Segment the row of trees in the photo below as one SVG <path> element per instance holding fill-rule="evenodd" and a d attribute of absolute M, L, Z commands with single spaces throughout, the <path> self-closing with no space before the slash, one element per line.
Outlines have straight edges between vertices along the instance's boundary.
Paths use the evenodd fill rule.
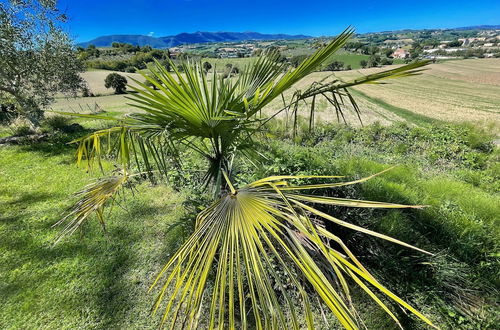
<path fill-rule="evenodd" d="M 150 53 L 155 54 L 168 52 L 168 50 L 164 50 L 154 49 L 150 46 L 136 46 L 127 43 L 123 43 L 113 42 L 111 48 L 104 48 L 98 49 L 95 45 L 91 44 L 85 48 L 80 46 L 77 47 L 78 57 L 82 60 L 88 60 L 97 59 L 101 57 L 105 58 L 109 57 L 141 53 Z M 166 56 L 169 57 L 168 53 Z"/>
<path fill-rule="evenodd" d="M 109 49 L 105 49 L 100 52 L 92 44 L 85 49 L 79 48 L 79 58 L 87 60 L 86 64 L 89 68 L 128 72 L 135 72 L 136 68 L 141 69 L 146 68 L 147 64 L 156 59 L 161 60 L 164 65 L 168 65 L 167 58 L 172 58 L 168 50 L 153 49 L 149 46 L 138 47 L 130 44 L 114 42 L 112 48 L 121 49 L 121 54 L 134 53 L 132 57 L 121 58 L 112 54 L 116 59 L 110 59 Z M 348 45 L 344 48 L 353 51 L 358 51 L 362 54 L 371 55 L 369 59 L 363 67 L 374 67 L 384 65 L 392 64 L 392 60 L 388 57 L 392 55 L 393 50 L 388 48 L 381 48 L 374 46 L 369 47 L 359 42 L 355 42 Z M 307 55 L 298 55 L 287 57 L 280 52 L 276 46 L 272 46 L 264 51 L 279 54 L 275 60 L 279 62 L 288 62 L 292 67 L 296 67 L 308 57 Z M 350 70 L 351 66 L 337 60 L 334 60 L 323 68 L 323 70 L 331 71 Z M 189 60 L 199 61 L 203 58 L 209 58 L 215 56 L 206 56 L 199 54 L 181 53 L 177 55 L 177 59 L 182 61 Z M 262 49 L 258 49 L 252 56 L 260 56 L 262 53 Z"/>
<path fill-rule="evenodd" d="M 389 58 L 386 57 L 382 57 L 378 55 L 371 55 L 368 60 L 361 60 L 359 65 L 363 68 L 373 67 L 377 67 L 385 65 L 389 65 L 393 64 L 393 60 Z"/>
<path fill-rule="evenodd" d="M 89 68 L 110 70 L 126 72 L 134 72 L 138 69 L 142 69 L 146 68 L 147 64 L 154 61 L 156 59 L 167 63 L 166 59 L 170 58 L 170 54 L 168 50 L 153 49 L 149 46 L 133 48 L 135 52 L 128 52 L 130 44 L 120 44 L 123 45 L 127 45 L 122 47 L 125 51 L 118 54 L 110 54 L 108 50 L 102 50 L 95 57 L 88 54 L 94 54 L 94 48 L 90 46 L 83 50 L 79 50 L 79 58 L 86 61 L 86 66 Z M 131 53 L 134 55 L 125 55 Z"/>

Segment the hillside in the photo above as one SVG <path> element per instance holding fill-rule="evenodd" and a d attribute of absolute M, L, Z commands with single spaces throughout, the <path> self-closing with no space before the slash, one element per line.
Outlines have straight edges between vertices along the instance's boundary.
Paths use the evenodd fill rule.
<path fill-rule="evenodd" d="M 78 44 L 78 46 L 86 47 L 91 44 L 100 47 L 109 47 L 113 42 L 128 43 L 137 46 L 144 46 L 148 45 L 155 48 L 167 48 L 185 44 L 191 44 L 213 42 L 240 41 L 247 40 L 291 40 L 312 38 L 310 36 L 302 35 L 272 34 L 263 34 L 256 32 L 203 32 L 199 31 L 194 33 L 181 33 L 173 36 L 157 37 L 159 38 L 141 35 L 116 35 L 102 36 L 92 40 Z"/>
<path fill-rule="evenodd" d="M 500 84 L 500 59 L 469 59 L 463 60 L 449 61 L 433 64 L 419 76 L 394 81 L 381 85 L 369 85 L 358 87 L 353 91 L 361 109 L 363 122 L 369 124 L 378 121 L 385 125 L 402 120 L 418 125 L 423 121 L 472 122 L 491 131 L 495 135 L 499 135 L 498 109 L 500 102 L 498 91 Z M 125 95 L 112 95 L 113 91 L 104 87 L 104 77 L 112 71 L 95 70 L 82 74 L 92 92 L 99 97 L 69 99 L 61 98 L 51 107 L 55 110 L 63 111 L 94 108 L 96 104 L 106 111 L 127 113 L 134 111 L 126 103 Z M 328 102 L 323 98 L 317 98 L 318 121 L 336 122 L 336 116 Z M 314 72 L 294 87 L 302 90 L 312 83 L 330 76 L 333 72 Z M 229 63 L 242 67 L 251 62 L 253 58 L 242 59 L 208 59 L 212 64 L 222 68 Z M 334 72 L 337 77 L 347 79 L 381 70 L 380 68 L 365 69 Z M 355 113 L 348 111 L 344 115 L 351 125 L 358 126 L 359 122 Z M 275 110 L 281 108 L 282 100 L 274 100 L 266 109 Z M 129 78 L 142 79 L 139 74 L 119 73 Z M 303 103 L 298 108 L 306 114 L 310 106 Z M 284 95 L 291 97 L 291 91 Z"/>

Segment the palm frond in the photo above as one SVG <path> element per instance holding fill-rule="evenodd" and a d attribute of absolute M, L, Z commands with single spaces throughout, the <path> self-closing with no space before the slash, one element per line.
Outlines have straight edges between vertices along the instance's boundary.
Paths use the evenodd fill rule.
<path fill-rule="evenodd" d="M 104 208 L 106 204 L 113 200 L 116 195 L 124 186 L 128 181 L 129 177 L 125 171 L 122 174 L 101 179 L 95 182 L 90 184 L 76 194 L 80 198 L 70 209 L 66 216 L 53 225 L 58 226 L 65 224 L 59 235 L 57 236 L 56 243 L 65 236 L 73 233 L 85 223 L 89 219 L 92 214 L 96 214 L 97 218 L 105 231 Z"/>
<path fill-rule="evenodd" d="M 252 157 L 252 137 L 263 127 L 264 123 L 282 111 L 291 109 L 294 120 L 293 131 L 296 135 L 299 112 L 298 103 L 322 94 L 333 105 L 339 119 L 343 117 L 344 98 L 352 105 L 361 120 L 356 103 L 347 88 L 366 83 L 376 83 L 385 79 L 416 75 L 427 62 L 412 63 L 401 67 L 373 74 L 346 82 L 336 79 L 328 82 L 326 78 L 313 84 L 304 91 L 295 91 L 290 101 L 268 118 L 256 118 L 263 108 L 327 61 L 333 54 L 344 46 L 355 31 L 349 27 L 326 45 L 318 50 L 294 69 L 288 69 L 285 63 L 278 62 L 275 53 L 266 53 L 254 63 L 248 65 L 238 77 L 226 78 L 214 71 L 209 77 L 199 62 L 184 62 L 177 66 L 174 62 L 169 62 L 170 71 L 158 61 L 149 67 L 148 72 L 141 73 L 148 84 L 131 78 L 136 84 L 129 88 L 135 92 L 127 96 L 133 106 L 142 111 L 123 118 L 117 118 L 95 115 L 69 114 L 104 120 L 116 120 L 116 128 L 100 131 L 80 140 L 78 158 L 79 162 L 86 156 L 88 167 L 93 166 L 92 159 L 99 159 L 101 150 L 99 146 L 100 139 L 113 132 L 124 141 L 115 143 L 111 145 L 123 168 L 127 167 L 131 158 L 141 154 L 140 158 L 145 159 L 150 154 L 151 163 L 163 174 L 167 167 L 163 157 L 157 157 L 146 152 L 148 148 L 136 148 L 140 153 L 135 153 L 133 148 L 138 144 L 130 141 L 142 140 L 143 145 L 158 146 L 158 138 L 171 155 L 182 145 L 202 155 L 209 163 L 205 178 L 206 184 L 212 182 L 216 192 L 220 191 L 217 183 L 221 183 L 221 170 L 231 171 L 230 165 L 236 154 Z M 313 100 L 309 113 L 311 130 L 314 123 L 315 103 Z M 162 162 L 154 162 L 159 158 Z"/>
<path fill-rule="evenodd" d="M 88 168 L 92 168 L 108 156 L 117 159 L 124 171 L 122 175 L 100 180 L 78 193 L 81 198 L 58 224 L 66 224 L 61 235 L 73 232 L 95 213 L 104 226 L 103 209 L 126 183 L 133 172 L 167 174 L 169 167 L 176 166 L 179 171 L 179 150 L 193 150 L 208 161 L 204 184 L 211 182 L 218 199 L 214 204 L 199 214 L 195 231 L 164 267 L 153 286 L 163 283 L 154 308 L 155 313 L 165 303 L 162 324 L 169 322 L 172 327 L 195 328 L 202 322 L 204 328 L 251 328 L 264 329 L 314 327 L 312 304 L 309 296 L 312 289 L 346 329 L 358 329 L 356 313 L 351 303 L 349 285 L 353 281 L 398 323 L 397 318 L 377 295 L 381 293 L 432 326 L 428 319 L 380 284 L 355 257 L 342 240 L 319 225 L 317 221 L 324 221 L 427 253 L 401 241 L 333 217 L 312 206 L 317 204 L 353 207 L 396 208 L 419 208 L 415 206 L 317 196 L 301 193 L 361 183 L 373 177 L 344 182 L 293 184 L 296 179 L 338 179 L 334 177 L 292 176 L 275 176 L 256 181 L 239 189 L 234 188 L 226 174 L 231 172 L 233 161 L 237 154 L 254 159 L 258 153 L 253 147 L 253 137 L 267 121 L 282 111 L 292 110 L 294 137 L 297 131 L 298 104 L 312 97 L 309 129 L 313 130 L 316 96 L 323 95 L 333 105 L 339 119 L 349 102 L 359 116 L 359 109 L 349 91 L 350 87 L 418 74 L 427 62 L 418 62 L 348 81 L 326 78 L 301 91 L 293 91 L 293 97 L 271 116 L 266 118 L 259 115 L 264 107 L 319 67 L 348 42 L 354 31 L 348 28 L 324 47 L 319 49 L 294 70 L 276 60 L 276 54 L 266 53 L 235 78 L 218 75 L 215 69 L 210 77 L 199 63 L 188 61 L 177 66 L 171 62 L 172 72 L 157 62 L 143 75 L 148 84 L 132 79 L 137 85 L 129 87 L 137 93 L 127 95 L 133 106 L 142 111 L 121 118 L 93 115 L 69 114 L 76 116 L 115 121 L 115 127 L 97 131 L 78 140 L 77 163 L 85 161 Z"/>
<path fill-rule="evenodd" d="M 159 275 L 152 288 L 163 282 L 154 307 L 155 313 L 164 305 L 162 324 L 169 323 L 172 330 L 178 327 L 193 328 L 200 326 L 211 329 L 216 328 L 299 329 L 304 320 L 308 328 L 314 328 L 311 302 L 309 298 L 310 287 L 346 329 L 358 329 L 358 324 L 349 298 L 348 278 L 350 278 L 398 323 L 396 316 L 370 287 L 402 306 L 431 326 L 431 321 L 382 285 L 367 271 L 340 239 L 312 221 L 316 217 L 346 227 L 424 252 L 424 251 L 397 240 L 331 217 L 305 204 L 311 202 L 329 205 L 396 208 L 413 207 L 405 205 L 376 202 L 352 201 L 341 199 L 328 199 L 289 192 L 283 188 L 289 186 L 288 180 L 308 178 L 304 176 L 276 176 L 257 181 L 237 190 L 231 186 L 231 191 L 199 215 L 194 233 L 171 258 Z M 321 263 L 328 265 L 340 285 L 336 285 Z M 285 278 L 277 273 L 275 269 L 282 269 L 289 275 Z M 291 299 L 291 292 L 297 292 L 300 299 Z M 353 184 L 366 180 L 357 180 L 346 184 Z M 299 276 L 291 276 L 295 271 Z M 213 282 L 213 289 L 208 285 Z"/>

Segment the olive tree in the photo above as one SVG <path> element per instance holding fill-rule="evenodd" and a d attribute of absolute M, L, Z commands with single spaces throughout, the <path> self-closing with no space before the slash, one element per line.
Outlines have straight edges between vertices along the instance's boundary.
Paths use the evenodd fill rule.
<path fill-rule="evenodd" d="M 13 110 L 13 115 L 27 118 L 32 124 L 37 125 L 43 115 L 43 109 L 51 103 L 57 93 L 75 94 L 84 84 L 79 74 L 83 69 L 82 64 L 77 60 L 70 37 L 61 27 L 66 20 L 65 15 L 60 13 L 56 6 L 56 0 L 9 0 L 0 3 L 0 103 Z"/>

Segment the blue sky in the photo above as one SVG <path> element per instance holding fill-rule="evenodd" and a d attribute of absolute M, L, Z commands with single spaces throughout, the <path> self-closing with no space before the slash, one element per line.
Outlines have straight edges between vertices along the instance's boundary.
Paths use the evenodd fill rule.
<path fill-rule="evenodd" d="M 352 24 L 358 32 L 368 32 L 409 28 L 413 29 L 454 27 L 489 24 L 500 24 L 500 0 L 463 0 L 447 1 L 433 0 L 409 1 L 405 0 L 343 1 L 316 0 L 304 1 L 290 0 L 286 1 L 258 0 L 229 1 L 223 0 L 59 0 L 59 8 L 70 16 L 69 29 L 77 41 L 86 41 L 99 36 L 113 34 L 138 34 L 160 36 L 172 35 L 183 32 L 208 31 L 252 31 L 267 33 L 305 34 L 315 36 L 335 34 Z"/>

